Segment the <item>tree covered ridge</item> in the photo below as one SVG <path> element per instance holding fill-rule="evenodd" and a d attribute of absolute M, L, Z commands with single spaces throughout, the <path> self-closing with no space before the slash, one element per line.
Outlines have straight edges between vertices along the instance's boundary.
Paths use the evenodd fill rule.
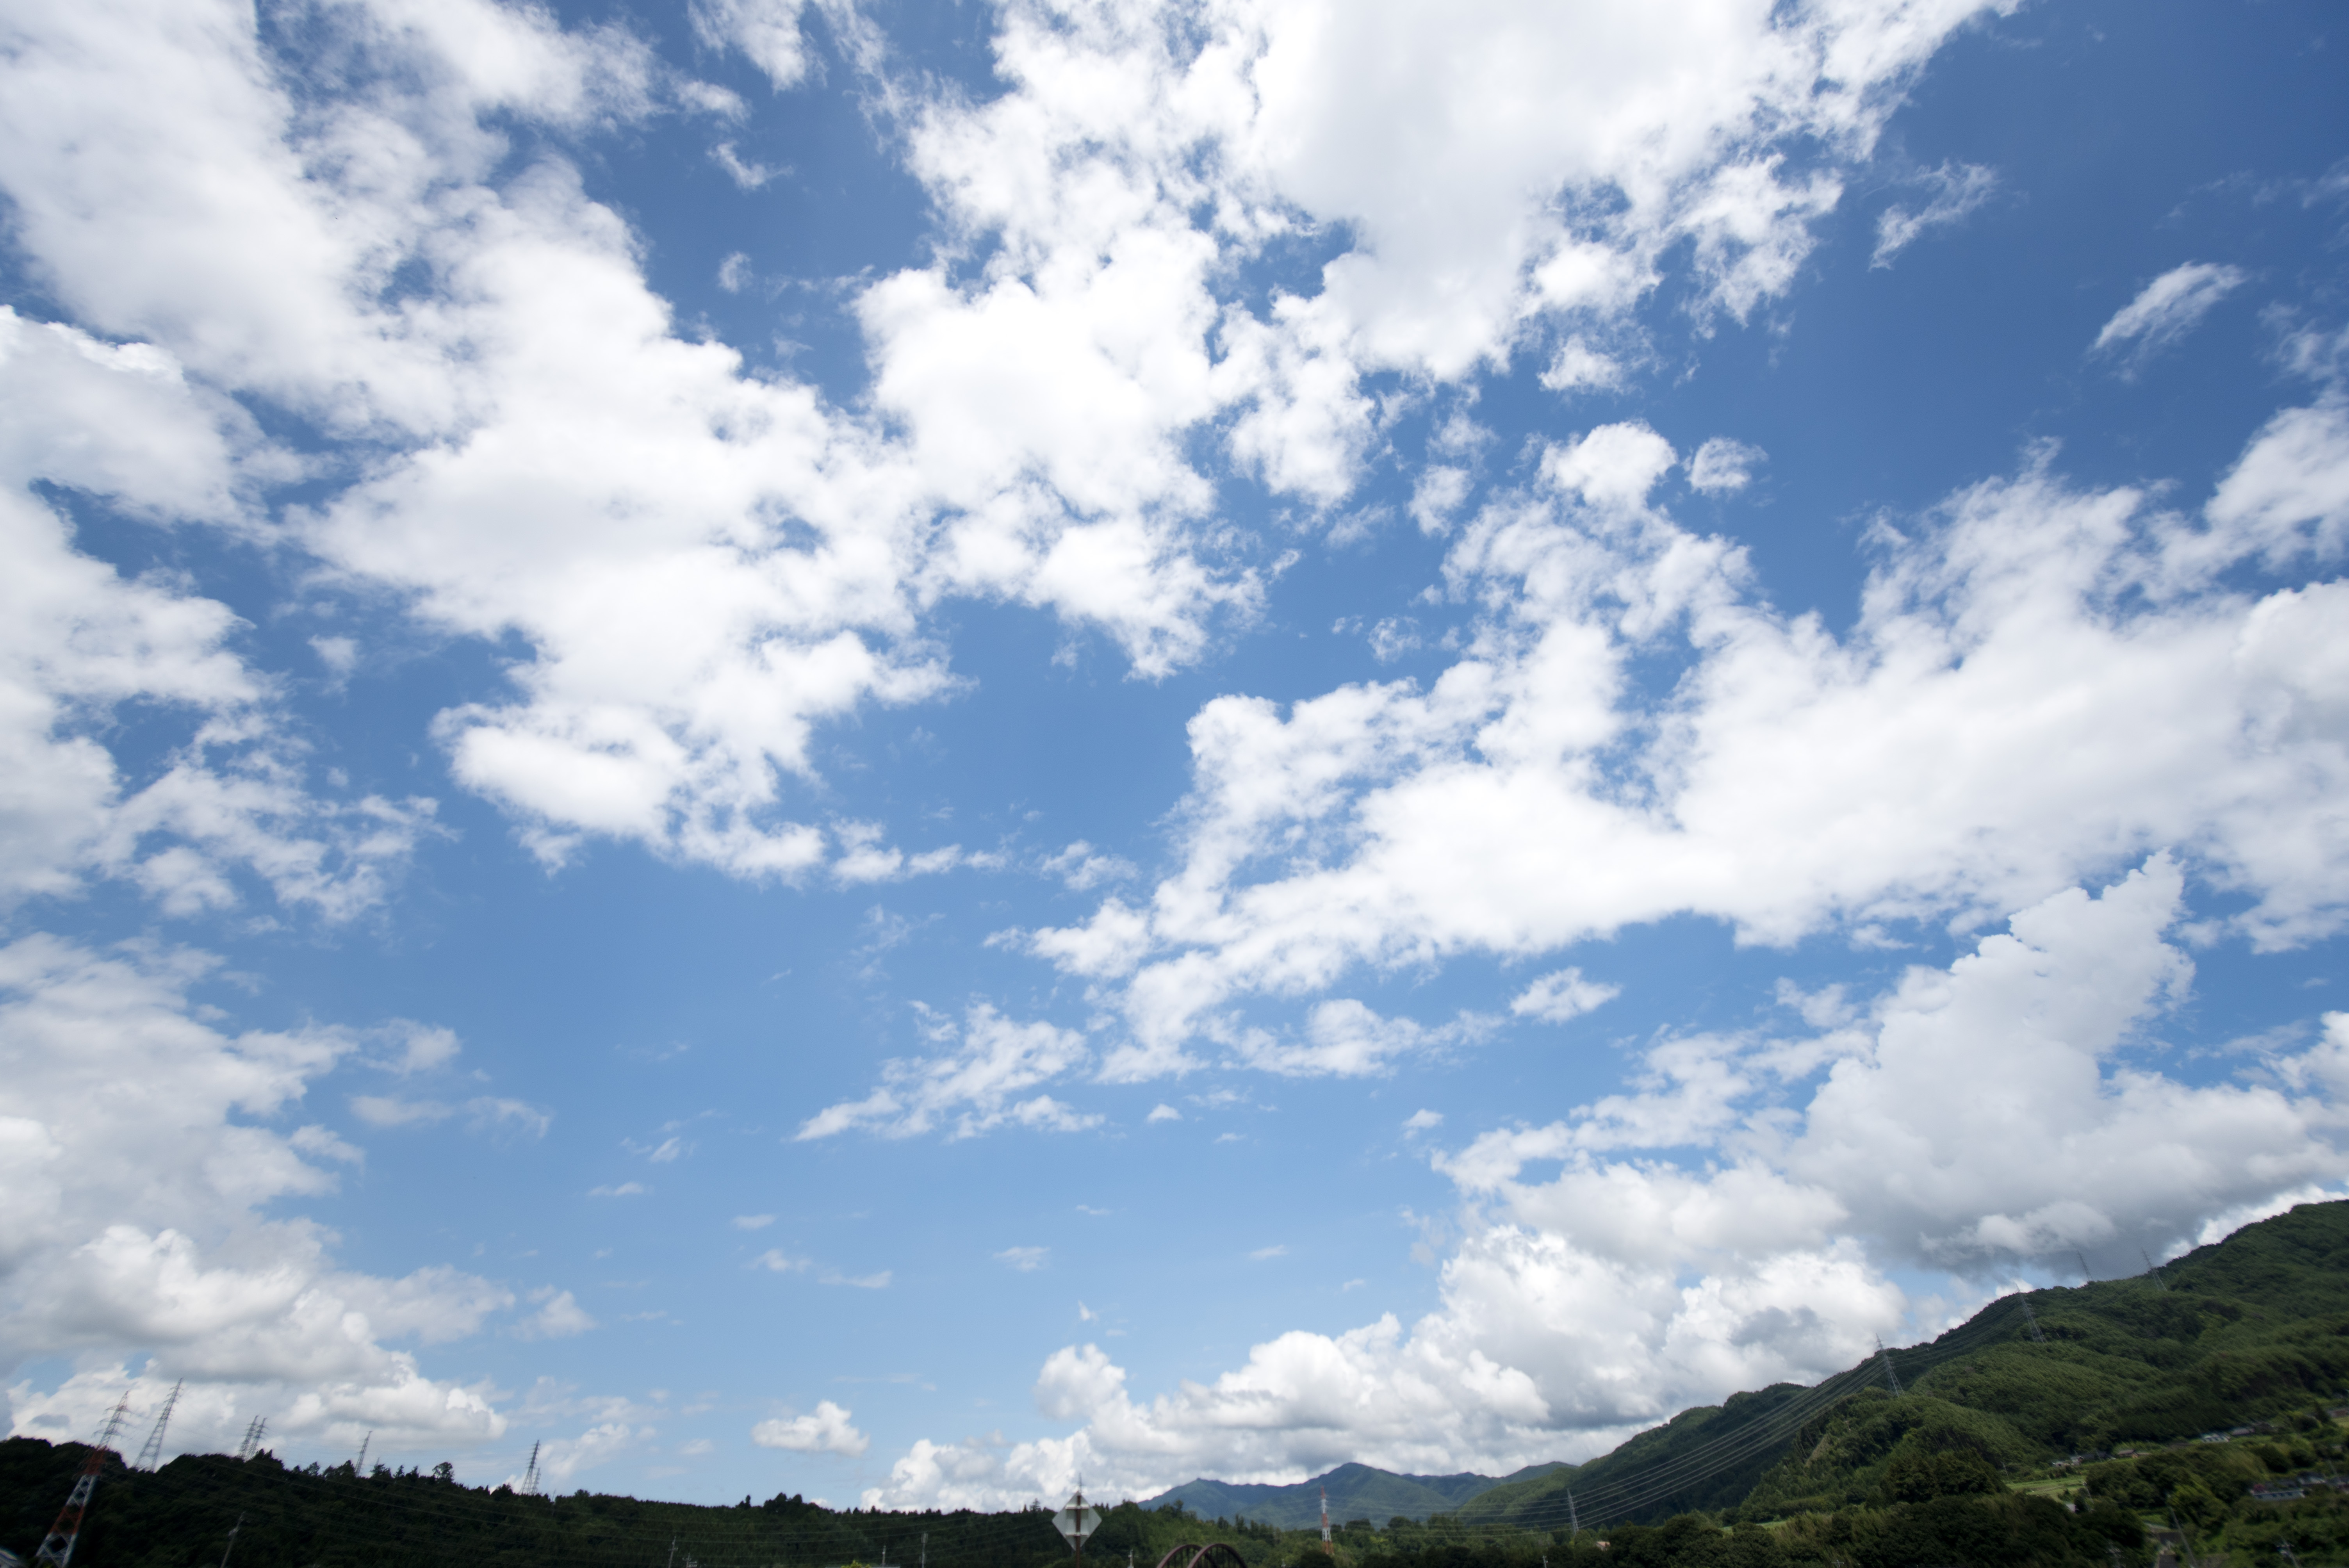
<path fill-rule="evenodd" d="M 2349 1564 L 2349 1500 L 2325 1487 L 2281 1503 L 2253 1494 L 2261 1483 L 2349 1470 L 2349 1449 L 2327 1404 L 2349 1391 L 2349 1202 L 2302 1206 L 2142 1277 L 2002 1298 L 1955 1330 L 1807 1387 L 1784 1384 L 1685 1412 L 1598 1460 L 1495 1487 L 1432 1518 L 1353 1519 L 1337 1532 L 1335 1568 L 1389 1562 L 1402 1568 L 1933 1568 L 1948 1564 L 2143 1568 L 2154 1559 L 2146 1527 L 2178 1524 L 2201 1561 L 2264 1568 L 2287 1543 L 2305 1564 Z M 697 1568 L 930 1562 L 938 1568 L 1063 1563 L 1069 1553 L 1043 1512 L 896 1514 L 826 1509 L 789 1495 L 719 1508 L 579 1492 L 560 1500 L 463 1487 L 441 1471 L 286 1468 L 266 1453 L 248 1461 L 186 1455 L 150 1474 L 109 1460 L 76 1560 L 80 1568 L 176 1568 L 214 1562 L 239 1519 L 238 1568 L 450 1563 L 638 1564 Z M 1254 1568 L 1327 1564 L 1316 1533 L 1126 1502 L 1108 1510 L 1088 1558 L 1148 1567 L 1177 1542 L 1228 1541 Z M 0 1544 L 29 1558 L 88 1450 L 13 1438 L 0 1444 Z M 2193 1440 L 2249 1427 L 2241 1441 Z"/>

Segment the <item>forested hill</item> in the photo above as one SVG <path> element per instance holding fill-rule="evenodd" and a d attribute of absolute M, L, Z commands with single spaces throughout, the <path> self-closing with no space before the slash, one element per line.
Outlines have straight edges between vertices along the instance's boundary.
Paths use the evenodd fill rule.
<path fill-rule="evenodd" d="M 2349 1503 L 2319 1480 L 2349 1464 L 2349 1442 L 2324 1409 L 2349 1395 L 2349 1203 L 2304 1206 L 2168 1264 L 2161 1274 L 2004 1298 L 1930 1344 L 1895 1351 L 1810 1387 L 1785 1384 L 1686 1413 L 1583 1466 L 1486 1482 L 1484 1477 L 1403 1477 L 1351 1465 L 1328 1482 L 1333 1521 L 1372 1521 L 1340 1530 L 1335 1568 L 1393 1558 L 1397 1568 L 1905 1568 L 1921 1563 L 2147 1568 L 2140 1522 L 2179 1518 L 2223 1555 L 2239 1548 L 2274 1562 L 2284 1532 L 2309 1568 L 2349 1567 Z M 471 1489 L 429 1474 L 184 1455 L 155 1472 L 129 1472 L 110 1453 L 76 1556 L 77 1568 L 181 1568 L 220 1562 L 233 1528 L 238 1568 L 387 1568 L 400 1563 L 660 1565 L 914 1563 L 936 1568 L 1047 1568 L 1070 1560 L 1047 1515 L 837 1511 L 781 1495 L 730 1509 L 588 1494 L 557 1499 Z M 1155 1563 L 1176 1542 L 1223 1540 L 1250 1568 L 1332 1568 L 1300 1518 L 1289 1533 L 1247 1512 L 1237 1493 L 1313 1493 L 1314 1520 L 1321 1479 L 1288 1489 L 1229 1489 L 1233 1496 L 1180 1506 L 1175 1495 L 1109 1509 L 1087 1561 Z M 29 1560 L 89 1450 L 78 1444 L 0 1440 L 0 1546 Z M 2230 1429 L 2272 1424 L 2245 1443 L 2160 1445 Z M 2014 1490 L 2078 1487 L 2078 1514 Z M 1464 1499 L 1423 1518 L 1392 1502 L 1415 1494 Z M 2254 1494 L 2277 1477 L 2300 1500 L 2279 1505 Z M 2085 1453 L 2084 1468 L 2051 1472 L 2051 1459 Z"/>
<path fill-rule="evenodd" d="M 1504 1482 L 1526 1480 L 1563 1467 L 1556 1464 L 1531 1466 L 1501 1479 L 1469 1473 L 1436 1476 L 1400 1474 L 1350 1462 L 1299 1483 L 1278 1485 L 1227 1482 L 1205 1479 L 1192 1480 L 1143 1501 L 1143 1508 L 1155 1509 L 1179 1502 L 1191 1512 L 1206 1517 L 1244 1518 L 1285 1528 L 1318 1527 L 1325 1488 L 1330 1519 L 1339 1522 L 1362 1518 L 1382 1525 L 1397 1515 L 1423 1521 L 1433 1514 L 1454 1511 L 1471 1499 Z"/>
<path fill-rule="evenodd" d="M 1460 1507 L 1462 1522 L 1535 1528 L 1653 1520 L 1697 1509 L 1764 1518 L 1878 1497 L 1896 1455 L 1962 1447 L 2010 1468 L 2126 1443 L 2158 1443 L 2243 1425 L 2349 1392 L 2349 1202 L 2302 1205 L 2138 1277 L 2007 1296 L 1929 1344 L 1895 1350 L 1887 1357 L 1907 1397 L 1894 1400 L 1883 1364 L 1872 1359 L 1811 1387 L 1783 1384 L 1687 1411 L 1590 1462 L 1488 1489 Z"/>

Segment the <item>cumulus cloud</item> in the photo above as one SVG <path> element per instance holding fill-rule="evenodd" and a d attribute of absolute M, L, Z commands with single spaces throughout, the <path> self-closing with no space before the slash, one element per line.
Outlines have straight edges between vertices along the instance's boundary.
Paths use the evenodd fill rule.
<path fill-rule="evenodd" d="M 1 789 L 9 801 L 0 839 L 0 903 L 75 891 L 93 875 L 124 879 L 172 917 L 240 906 L 254 883 L 286 906 L 344 921 L 378 903 L 420 838 L 435 830 L 429 799 L 336 799 L 316 788 L 265 678 L 234 651 L 243 624 L 224 606 L 161 574 L 129 580 L 75 548 L 69 521 L 33 487 L 43 483 L 98 499 L 147 523 L 186 517 L 239 530 L 246 518 L 237 460 L 256 443 L 248 420 L 233 404 L 191 384 L 178 360 L 147 344 L 109 345 L 69 325 L 30 323 L 0 305 L 0 536 L 12 566 L 0 588 Z M 109 745 L 115 714 L 133 703 L 177 717 L 181 741 L 162 768 L 131 789 Z"/>
<path fill-rule="evenodd" d="M 1682 528 L 1646 500 L 1675 454 L 1644 426 L 1608 426 L 1546 454 L 1537 485 L 1491 502 L 1452 544 L 1444 578 L 1480 617 L 1464 654 L 1433 681 L 1350 686 L 1288 707 L 1238 695 L 1209 702 L 1190 726 L 1195 772 L 1181 862 L 1141 907 L 1108 900 L 1087 924 L 1029 934 L 1030 951 L 1115 990 L 1130 1035 L 1104 1056 L 1107 1076 L 1140 1079 L 1195 1065 L 1199 1042 L 1241 1037 L 1223 1019 L 1238 996 L 1325 992 L 1351 972 L 1476 952 L 1523 958 L 1680 913 L 1726 922 L 1744 941 L 1781 943 L 1837 926 L 1858 935 L 1905 920 L 1976 921 L 2037 898 L 2116 858 L 2172 844 L 2241 903 L 2224 923 L 2261 946 L 2290 945 L 2339 928 L 2349 864 L 2339 732 L 2349 676 L 2322 620 L 2340 589 L 2327 582 L 2252 594 L 2216 585 L 2223 562 L 2337 559 L 2349 453 L 2337 406 L 2327 401 L 2278 417 L 2221 482 L 2198 523 L 2152 508 L 2141 491 L 2075 490 L 2044 466 L 1967 488 L 1903 532 L 1883 530 L 1858 621 L 1843 634 L 1763 603 L 1735 546 Z M 1627 677 L 1633 658 L 1679 665 L 1668 703 Z M 1252 1058 L 1278 1071 L 1312 1058 L 1267 1043 Z M 1347 1039 L 1395 1040 L 1364 1022 Z"/>
<path fill-rule="evenodd" d="M 788 1418 L 771 1418 L 754 1425 L 750 1435 L 759 1447 L 807 1453 L 828 1452 L 853 1458 L 862 1456 L 869 1447 L 869 1437 L 851 1424 L 852 1412 L 830 1400 L 820 1401 L 812 1412 Z"/>
<path fill-rule="evenodd" d="M 971 1008 L 958 1032 L 949 1019 L 944 1025 L 947 1039 L 960 1032 L 961 1043 L 954 1053 L 930 1058 L 895 1059 L 884 1064 L 881 1085 L 864 1099 L 830 1106 L 804 1122 L 796 1135 L 801 1140 L 822 1139 L 861 1127 L 890 1138 L 916 1136 L 951 1123 L 953 1138 L 972 1137 L 1008 1124 L 1044 1130 L 1075 1131 L 1101 1124 L 1101 1115 L 1080 1113 L 1047 1094 L 1019 1100 L 1013 1097 L 1091 1062 L 1091 1054 L 1080 1035 L 1044 1022 L 1019 1023 L 1002 1016 L 987 1004 Z"/>
<path fill-rule="evenodd" d="M 469 1336 L 514 1301 L 502 1286 L 440 1266 L 392 1280 L 338 1268 L 324 1230 L 300 1218 L 267 1218 L 264 1209 L 333 1191 L 335 1169 L 358 1152 L 300 1113 L 308 1087 L 366 1049 L 366 1035 L 326 1027 L 229 1034 L 188 995 L 217 965 L 202 953 L 139 944 L 105 952 L 36 934 L 0 948 L 0 1184 L 11 1196 L 0 1222 L 0 1362 L 71 1357 L 78 1369 L 52 1391 L 22 1382 L 8 1391 L 15 1430 L 54 1438 L 79 1434 L 126 1389 L 187 1377 L 191 1399 L 182 1439 L 226 1442 L 256 1408 L 270 1412 L 274 1429 L 298 1439 L 352 1443 L 374 1427 L 397 1447 L 494 1439 L 506 1424 L 483 1390 L 430 1379 L 402 1339 L 429 1344 Z"/>
<path fill-rule="evenodd" d="M 874 276 L 852 301 L 874 366 L 870 409 L 840 409 L 789 377 L 751 376 L 726 344 L 682 335 L 644 278 L 638 242 L 554 146 L 516 168 L 501 127 L 632 124 L 671 107 L 736 117 L 732 95 L 668 72 L 625 26 L 564 28 L 547 12 L 469 1 L 333 6 L 302 44 L 264 38 L 248 9 L 117 0 L 28 11 L 6 66 L 0 158 L 27 263 L 85 326 L 129 343 L 152 407 L 185 403 L 163 441 L 118 443 L 140 463 L 180 465 L 164 503 L 174 515 L 257 530 L 238 497 L 297 471 L 236 409 L 253 397 L 379 453 L 353 481 L 289 511 L 276 534 L 345 583 L 389 594 L 431 633 L 523 650 L 504 687 L 451 705 L 433 728 L 459 783 L 497 803 L 550 866 L 605 838 L 758 880 L 806 877 L 825 862 L 825 831 L 807 818 L 817 729 L 872 706 L 930 701 L 955 688 L 929 613 L 957 594 L 1030 603 L 1107 636 L 1144 678 L 1182 667 L 1261 608 L 1265 577 L 1249 544 L 1219 522 L 1200 440 L 1315 509 L 1344 500 L 1374 433 L 1368 374 L 1461 377 L 1560 327 L 1551 380 L 1597 386 L 1616 374 L 1585 339 L 1687 263 L 1698 312 L 1744 314 L 1784 290 L 1908 81 L 1979 0 L 1769 12 L 1714 0 L 1568 14 L 1495 4 L 1489 27 L 1402 4 L 1183 3 L 1166 15 L 1024 0 L 996 15 L 997 96 L 968 101 L 899 80 L 850 7 L 823 14 L 904 125 L 905 159 L 945 223 L 943 254 L 984 255 L 967 276 L 943 262 Z M 225 864 L 252 865 L 286 896 L 336 908 L 367 902 L 429 820 L 424 802 L 320 802 L 275 749 L 231 758 L 207 748 L 106 838 L 108 861 L 179 911 L 226 903 Z M 219 606 L 96 583 L 121 614 L 171 612 L 184 658 L 155 660 L 134 692 L 217 708 L 252 702 Z M 690 20 L 704 46 L 740 53 L 785 90 L 810 71 L 802 0 L 696 0 Z M 54 693 L 25 711 L 61 830 L 26 841 L 90 846 L 104 837 L 105 758 L 83 738 L 55 743 Z M 1320 273 L 1254 302 L 1233 281 L 1274 240 L 1309 229 L 1353 237 Z M 771 172 L 731 139 L 712 154 L 746 187 Z M 1414 509 L 1426 527 L 1460 501 L 1439 484 Z M 851 848 L 834 865 L 850 881 L 882 862 Z M 36 398 L 72 379 L 45 365 Z"/>
<path fill-rule="evenodd" d="M 1752 481 L 1754 469 L 1767 459 L 1760 448 L 1717 436 L 1705 441 L 1688 462 L 1688 480 L 1692 488 L 1707 494 L 1725 494 L 1743 490 Z"/>
<path fill-rule="evenodd" d="M 1539 977 L 1510 1002 L 1512 1014 L 1554 1023 L 1563 1023 L 1595 1009 L 1619 994 L 1619 987 L 1586 979 L 1579 969 L 1570 967 Z"/>
<path fill-rule="evenodd" d="M 578 1305 L 572 1292 L 546 1288 L 532 1293 L 530 1299 L 542 1304 L 539 1310 L 523 1318 L 515 1331 L 524 1338 L 550 1338 L 573 1336 L 598 1326 L 595 1320 Z"/>
<path fill-rule="evenodd" d="M 2183 337 L 2218 304 L 2249 279 L 2239 266 L 2194 262 L 2181 265 L 2156 278 L 2103 326 L 2092 347 L 2098 354 L 2128 353 L 2137 364 Z"/>
<path fill-rule="evenodd" d="M 1631 1091 L 1585 1104 L 1558 1122 L 1491 1130 L 1433 1160 L 1462 1194 L 1465 1237 L 1442 1268 L 1440 1305 L 1407 1330 L 1392 1315 L 1339 1336 L 1290 1332 L 1252 1348 L 1245 1366 L 1143 1401 L 1127 1390 L 1128 1375 L 1095 1346 L 1071 1346 L 1048 1357 L 1034 1389 L 1039 1411 L 1074 1431 L 1023 1444 L 916 1445 L 866 1501 L 976 1506 L 1088 1480 L 1139 1491 L 1204 1471 L 1246 1479 L 1292 1479 L 1348 1458 L 1405 1471 L 1454 1463 L 1488 1471 L 1600 1451 L 1678 1408 L 1783 1379 L 1810 1381 L 1863 1357 L 1875 1339 L 1938 1327 L 1885 1272 L 1893 1264 L 1951 1268 L 1985 1281 L 2077 1247 L 2132 1262 L 2140 1245 L 2162 1257 L 2212 1236 L 2217 1217 L 2252 1218 L 2295 1200 L 2336 1195 L 2349 1171 L 2349 1014 L 2329 1014 L 2319 1044 L 2271 1056 L 2261 1080 L 2189 1087 L 2151 1066 L 2158 1020 L 2186 999 L 2193 965 L 2167 937 L 2182 911 L 2183 878 L 2175 861 L 2158 855 L 2099 893 L 2070 888 L 2025 909 L 1946 968 L 1912 967 L 1852 1021 L 1820 1037 L 1676 1037 L 1655 1044 Z M 1682 1166 L 1664 1151 L 1692 1143 L 1702 1156 Z"/>

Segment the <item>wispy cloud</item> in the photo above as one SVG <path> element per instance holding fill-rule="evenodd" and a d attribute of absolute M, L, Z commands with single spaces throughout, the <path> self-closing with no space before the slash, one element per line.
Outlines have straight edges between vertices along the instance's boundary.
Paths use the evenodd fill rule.
<path fill-rule="evenodd" d="M 2155 279 L 2103 326 L 2091 349 L 2099 355 L 2127 354 L 2129 371 L 2186 335 L 2220 302 L 2249 280 L 2243 269 L 2228 264 L 2194 263 L 2178 266 Z"/>
<path fill-rule="evenodd" d="M 1889 268 L 1899 253 L 1931 230 L 1955 225 L 1979 208 L 1993 194 L 1999 183 L 1994 170 L 1983 166 L 1947 162 L 1918 178 L 1918 182 L 1932 192 L 1925 205 L 1914 211 L 1896 203 L 1879 215 L 1877 227 L 1877 243 L 1871 260 L 1871 268 Z"/>

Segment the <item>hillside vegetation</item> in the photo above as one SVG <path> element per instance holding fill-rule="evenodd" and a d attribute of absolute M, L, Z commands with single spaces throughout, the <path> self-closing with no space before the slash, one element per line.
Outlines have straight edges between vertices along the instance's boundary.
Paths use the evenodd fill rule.
<path fill-rule="evenodd" d="M 1088 1561 L 1152 1565 L 1178 1542 L 1226 1541 L 1252 1568 L 2148 1568 L 2148 1528 L 2177 1528 L 2202 1568 L 2269 1568 L 2287 1547 L 2301 1568 L 2349 1568 L 2349 1497 L 2315 1481 L 2349 1467 L 2349 1434 L 2330 1410 L 2349 1390 L 2349 1204 L 2307 1205 L 2193 1253 L 2154 1275 L 2002 1299 L 1951 1332 L 1806 1387 L 1783 1384 L 1686 1412 L 1595 1460 L 1508 1478 L 1397 1476 L 1357 1465 L 1285 1489 L 1196 1481 L 1153 1501 L 1110 1508 Z M 153 1473 L 128 1472 L 111 1454 L 76 1558 L 77 1568 L 177 1568 L 217 1562 L 235 1525 L 237 1568 L 337 1568 L 411 1563 L 649 1565 L 701 1568 L 929 1562 L 936 1568 L 1048 1568 L 1069 1559 L 1046 1514 L 835 1512 L 786 1495 L 720 1509 L 580 1492 L 560 1500 L 466 1488 L 439 1474 L 286 1468 L 266 1453 L 250 1460 L 186 1455 Z M 88 1450 L 15 1438 L 0 1443 L 0 1545 L 29 1559 Z M 1333 1563 L 1311 1529 L 1241 1515 L 1311 1498 L 1326 1481 L 1339 1528 Z"/>
<path fill-rule="evenodd" d="M 1248 1520 L 1288 1529 L 1318 1528 L 1325 1491 L 1330 1517 L 1339 1522 L 1355 1520 L 1383 1522 L 1398 1516 L 1423 1522 L 1435 1513 L 1451 1511 L 1495 1485 L 1531 1478 L 1563 1467 L 1556 1463 L 1527 1467 L 1505 1479 L 1469 1473 L 1437 1476 L 1400 1474 L 1350 1462 L 1301 1482 L 1284 1485 L 1234 1483 L 1201 1478 L 1142 1501 L 1146 1510 L 1179 1502 L 1193 1515 Z"/>

